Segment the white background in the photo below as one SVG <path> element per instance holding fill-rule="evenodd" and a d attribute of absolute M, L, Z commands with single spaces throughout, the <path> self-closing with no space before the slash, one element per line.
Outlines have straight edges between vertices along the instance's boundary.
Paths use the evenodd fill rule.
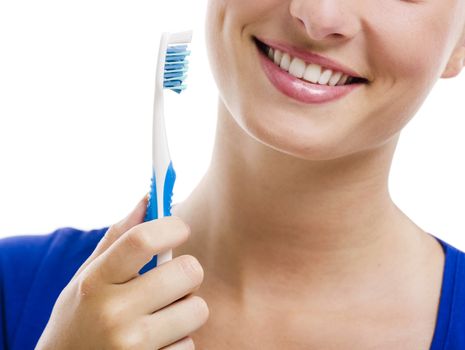
<path fill-rule="evenodd" d="M 203 25 L 206 0 L 160 1 L 83 0 L 79 1 L 47 0 L 0 0 L 0 237 L 21 234 L 43 234 L 65 226 L 88 229 L 105 227 L 125 216 L 149 189 L 151 173 L 151 130 L 155 68 L 159 37 L 162 31 L 194 30 L 188 88 L 181 96 L 167 93 L 167 128 L 171 154 L 177 174 L 173 203 L 182 201 L 199 181 L 209 164 L 216 122 L 216 89 L 209 69 L 205 51 Z M 403 131 L 393 164 L 390 181 L 391 194 L 398 206 L 422 228 L 465 251 L 464 197 L 465 107 L 463 101 L 465 86 L 465 72 L 458 78 L 439 81 L 419 112 Z"/>

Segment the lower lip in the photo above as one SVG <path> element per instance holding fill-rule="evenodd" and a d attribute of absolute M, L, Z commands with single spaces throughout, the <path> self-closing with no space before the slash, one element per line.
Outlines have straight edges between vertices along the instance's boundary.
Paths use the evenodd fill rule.
<path fill-rule="evenodd" d="M 323 103 L 339 99 L 365 84 L 362 83 L 334 86 L 315 84 L 298 79 L 279 67 L 273 62 L 257 47 L 261 64 L 270 82 L 280 91 L 287 96 L 304 103 L 311 104 Z"/>

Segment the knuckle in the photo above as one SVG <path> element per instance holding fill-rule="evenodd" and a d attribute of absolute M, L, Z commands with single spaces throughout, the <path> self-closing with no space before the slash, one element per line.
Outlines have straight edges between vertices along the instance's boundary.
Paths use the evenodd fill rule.
<path fill-rule="evenodd" d="M 195 344 L 193 340 L 190 336 L 187 336 L 179 342 L 179 346 L 176 347 L 176 349 L 183 350 L 195 350 Z"/>
<path fill-rule="evenodd" d="M 97 289 L 97 284 L 94 278 L 88 273 L 87 273 L 83 275 L 81 275 L 78 279 L 77 284 L 78 294 L 81 299 L 87 299 L 95 294 L 95 290 Z"/>
<path fill-rule="evenodd" d="M 176 226 L 176 228 L 179 232 L 183 234 L 187 237 L 189 237 L 191 233 L 191 230 L 189 225 L 179 217 L 175 216 L 169 216 L 171 217 L 166 217 L 169 222 L 173 222 Z"/>
<path fill-rule="evenodd" d="M 143 332 L 137 331 L 127 331 L 118 333 L 118 335 L 114 337 L 113 343 L 117 343 L 110 348 L 114 349 L 115 348 L 121 350 L 143 349 L 147 346 L 147 342 L 145 338 L 142 333 Z"/>
<path fill-rule="evenodd" d="M 191 255 L 183 255 L 178 258 L 180 267 L 184 274 L 196 285 L 202 282 L 204 276 L 204 272 L 202 267 L 198 259 Z"/>
<path fill-rule="evenodd" d="M 185 345 L 186 350 L 195 350 L 195 344 L 192 338 L 190 337 L 188 337 Z"/>
<path fill-rule="evenodd" d="M 98 315 L 100 322 L 105 334 L 110 338 L 118 337 L 119 332 L 118 332 L 120 325 L 120 321 L 124 320 L 125 314 L 124 316 L 124 311 L 120 305 L 120 304 L 113 302 L 107 301 L 100 306 L 99 315 Z"/>
<path fill-rule="evenodd" d="M 135 249 L 138 250 L 149 251 L 150 249 L 150 243 L 145 233 L 145 231 L 138 227 L 130 230 L 126 233 L 126 239 L 129 245 Z"/>
<path fill-rule="evenodd" d="M 192 296 L 191 297 L 190 301 L 192 304 L 193 310 L 195 318 L 199 320 L 203 323 L 204 322 L 208 319 L 209 315 L 209 310 L 208 305 L 204 299 L 198 296 L 194 295 Z"/>

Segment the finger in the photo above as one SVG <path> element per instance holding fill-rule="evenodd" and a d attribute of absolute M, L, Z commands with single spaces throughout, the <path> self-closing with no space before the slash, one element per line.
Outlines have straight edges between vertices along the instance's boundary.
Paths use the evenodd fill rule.
<path fill-rule="evenodd" d="M 173 248 L 186 241 L 190 233 L 190 228 L 179 218 L 175 216 L 170 216 L 142 223 L 130 229 L 125 233 L 95 261 L 97 270 L 102 280 L 108 283 L 120 284 L 128 281 L 139 275 L 139 270 L 156 255 L 161 252 Z"/>
<path fill-rule="evenodd" d="M 125 292 L 122 294 L 134 296 L 131 299 L 131 309 L 140 314 L 150 314 L 170 304 L 192 292 L 198 289 L 202 282 L 204 277 L 203 268 L 197 259 L 190 255 L 182 255 L 161 265 L 157 268 L 150 270 L 146 273 L 124 284 Z"/>
<path fill-rule="evenodd" d="M 153 342 L 160 348 L 171 344 L 185 337 L 199 328 L 206 322 L 209 316 L 208 306 L 202 297 L 191 295 L 153 314 L 148 316 L 152 325 L 151 329 L 155 329 L 158 331 L 153 333 Z"/>
<path fill-rule="evenodd" d="M 81 266 L 76 273 L 75 276 L 79 275 L 88 265 L 105 251 L 122 235 L 127 231 L 144 220 L 147 205 L 148 195 L 150 194 L 146 194 L 138 203 L 134 209 L 123 219 L 109 227 L 105 234 L 99 242 L 93 252 Z"/>
<path fill-rule="evenodd" d="M 159 350 L 195 350 L 195 346 L 194 342 L 192 338 L 188 336 L 178 341 L 177 342 L 162 348 L 162 349 Z"/>

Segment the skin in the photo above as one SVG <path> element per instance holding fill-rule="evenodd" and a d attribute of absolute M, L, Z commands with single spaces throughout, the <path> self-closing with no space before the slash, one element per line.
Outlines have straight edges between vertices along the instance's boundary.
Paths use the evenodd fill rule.
<path fill-rule="evenodd" d="M 203 179 L 188 198 L 174 207 L 172 212 L 190 225 L 194 238 L 177 250 L 178 254 L 189 253 L 197 257 L 205 270 L 205 279 L 198 293 L 206 299 L 211 311 L 209 321 L 193 336 L 200 349 L 230 348 L 304 349 L 428 349 L 432 339 L 438 307 L 445 256 L 438 242 L 414 223 L 393 203 L 388 190 L 389 170 L 401 131 L 417 111 L 438 79 L 456 77 L 463 67 L 465 54 L 464 29 L 465 0 L 428 1 L 355 1 L 209 0 L 206 35 L 210 63 L 219 91 L 217 132 L 211 164 Z M 283 95 L 270 84 L 260 67 L 251 35 L 281 40 L 340 61 L 370 80 L 370 84 L 340 100 L 320 105 L 302 104 Z"/>
<path fill-rule="evenodd" d="M 199 288 L 203 278 L 203 270 L 197 259 L 189 255 L 179 256 L 141 275 L 137 273 L 153 256 L 168 249 L 172 249 L 186 241 L 190 234 L 190 229 L 183 221 L 176 217 L 169 217 L 143 222 L 148 196 L 144 196 L 133 211 L 125 218 L 110 227 L 93 252 L 76 273 L 57 299 L 48 322 L 35 348 L 39 350 L 100 349 L 98 350 L 141 349 L 185 350 L 194 348 L 194 342 L 189 335 L 205 323 L 209 314 L 208 306 L 201 297 L 191 294 Z"/>
<path fill-rule="evenodd" d="M 414 115 L 438 79 L 456 77 L 463 67 L 465 56 L 465 0 L 372 1 L 300 0 L 209 0 L 206 29 L 209 58 L 219 91 L 217 132 L 211 164 L 203 179 L 187 199 L 173 207 L 173 217 L 143 223 L 146 199 L 142 200 L 130 215 L 112 226 L 60 295 L 36 349 L 194 349 L 194 344 L 200 349 L 428 349 L 433 336 L 445 259 L 440 243 L 414 223 L 393 203 L 388 190 L 388 173 L 401 130 Z M 281 94 L 269 83 L 261 69 L 251 35 L 279 39 L 342 62 L 369 79 L 370 83 L 341 100 L 321 105 L 304 105 Z M 140 276 L 136 273 L 152 256 L 172 247 L 174 259 Z"/>

